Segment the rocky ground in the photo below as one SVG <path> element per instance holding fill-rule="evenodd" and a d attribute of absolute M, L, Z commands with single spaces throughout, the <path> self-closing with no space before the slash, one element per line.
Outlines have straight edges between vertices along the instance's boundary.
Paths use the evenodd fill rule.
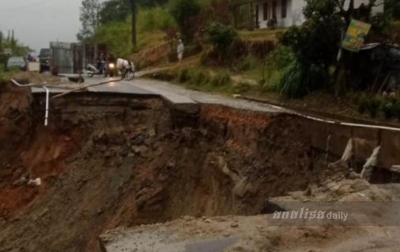
<path fill-rule="evenodd" d="M 306 252 L 341 251 L 397 251 L 400 244 L 400 230 L 398 220 L 398 207 L 395 214 L 384 216 L 393 220 L 393 226 L 369 226 L 363 222 L 363 217 L 371 218 L 370 214 L 364 215 L 362 208 L 352 212 L 348 218 L 355 221 L 349 225 L 333 223 L 301 225 L 295 226 L 276 226 L 271 222 L 272 214 L 249 216 L 229 216 L 196 218 L 189 216 L 185 216 L 177 220 L 170 222 L 132 228 L 120 228 L 107 232 L 100 237 L 105 251 L 109 252 L 132 251 L 173 251 L 177 252 L 186 251 L 194 251 L 199 252 L 206 251 L 245 252 L 274 251 Z M 333 187 L 323 187 L 317 188 L 308 197 L 306 192 L 294 192 L 285 197 L 273 198 L 271 202 L 279 202 L 282 207 L 285 201 L 305 202 L 336 199 L 340 202 L 354 202 L 379 201 L 381 205 L 392 201 L 398 201 L 400 185 L 384 185 L 380 186 L 370 185 L 367 181 L 355 179 L 357 180 L 342 180 Z"/>
<path fill-rule="evenodd" d="M 189 117 L 170 110 L 160 98 L 149 98 L 79 94 L 52 101 L 49 127 L 43 127 L 43 98 L 34 100 L 28 90 L 17 89 L 9 86 L 1 98 L 2 124 L 2 149 L 0 175 L 0 244 L 0 251 L 100 251 L 98 237 L 103 232 L 124 225 L 148 224 L 172 220 L 186 215 L 201 216 L 212 216 L 233 214 L 250 215 L 260 213 L 265 197 L 281 195 L 289 191 L 305 189 L 312 178 L 309 168 L 314 158 L 306 135 L 299 129 L 303 125 L 290 115 L 271 115 L 232 109 L 218 105 L 204 105 L 199 115 Z M 41 186 L 28 186 L 27 181 L 41 178 Z M 289 155 L 296 159 L 286 159 Z"/>

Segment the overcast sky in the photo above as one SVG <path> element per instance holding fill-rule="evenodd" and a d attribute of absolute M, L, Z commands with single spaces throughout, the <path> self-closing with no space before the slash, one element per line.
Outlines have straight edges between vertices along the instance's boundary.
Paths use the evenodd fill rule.
<path fill-rule="evenodd" d="M 49 46 L 50 41 L 54 41 L 71 42 L 75 42 L 80 26 L 79 15 L 79 9 L 82 0 L 0 0 L 0 30 L 7 36 L 7 30 L 14 29 L 16 38 L 24 44 L 36 50 Z"/>

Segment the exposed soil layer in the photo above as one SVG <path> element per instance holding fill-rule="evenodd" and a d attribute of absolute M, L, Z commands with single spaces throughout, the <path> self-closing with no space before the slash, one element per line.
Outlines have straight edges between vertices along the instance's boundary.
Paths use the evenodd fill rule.
<path fill-rule="evenodd" d="M 7 92 L 2 93 L 0 104 L 1 121 L 0 138 L 0 251 L 100 251 L 98 236 L 103 232 L 117 227 L 168 221 L 184 216 L 250 215 L 259 214 L 266 198 L 285 194 L 292 191 L 305 190 L 314 177 L 313 158 L 307 131 L 297 117 L 289 115 L 271 115 L 238 110 L 215 105 L 202 105 L 201 112 L 198 116 L 175 118 L 177 113 L 164 104 L 162 100 L 154 97 L 110 96 L 79 94 L 52 101 L 49 127 L 43 127 L 44 104 L 43 97 L 33 99 L 29 91 L 9 88 Z M 42 178 L 42 186 L 27 186 L 26 179 Z M 185 119 L 190 127 L 182 127 L 185 123 L 175 121 Z"/>

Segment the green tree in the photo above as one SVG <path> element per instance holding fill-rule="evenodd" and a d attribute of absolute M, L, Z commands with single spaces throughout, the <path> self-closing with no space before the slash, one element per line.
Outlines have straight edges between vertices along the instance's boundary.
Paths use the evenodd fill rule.
<path fill-rule="evenodd" d="M 81 28 L 77 36 L 78 40 L 82 41 L 90 38 L 94 35 L 95 31 L 99 24 L 99 14 L 101 7 L 99 0 L 84 0 L 82 1 L 82 5 L 80 8 L 80 19 L 82 27 Z"/>
<path fill-rule="evenodd" d="M 228 60 L 229 56 L 233 43 L 238 36 L 237 32 L 234 28 L 230 26 L 226 26 L 219 23 L 212 23 L 208 29 L 208 33 L 210 40 L 214 47 L 214 50 L 218 53 L 220 62 L 222 60 Z"/>
<path fill-rule="evenodd" d="M 337 57 L 341 40 L 342 33 L 353 18 L 369 22 L 373 22 L 375 17 L 371 15 L 373 7 L 377 6 L 377 0 L 369 0 L 366 4 L 362 4 L 356 8 L 354 0 L 350 0 L 348 8 L 344 8 L 346 0 L 306 0 L 306 6 L 303 11 L 306 21 L 301 27 L 292 27 L 289 31 L 285 33 L 282 39 L 283 45 L 290 47 L 294 53 L 296 58 L 294 62 L 290 64 L 283 74 L 280 85 L 281 92 L 285 95 L 291 97 L 301 97 L 319 88 L 326 87 L 333 82 L 329 70 L 333 65 L 337 65 Z M 349 54 L 344 51 L 341 63 L 337 72 L 349 70 L 350 66 L 346 64 L 349 58 Z M 342 88 L 337 88 L 337 93 L 340 93 Z M 336 76 L 344 76 L 340 74 Z"/>
<path fill-rule="evenodd" d="M 111 22 L 100 26 L 96 31 L 94 38 L 97 42 L 107 44 L 108 48 L 116 55 L 123 57 L 127 57 L 131 53 L 132 47 L 130 38 L 131 36 L 131 28 L 129 22 Z"/>
<path fill-rule="evenodd" d="M 296 54 L 298 59 L 302 61 L 328 67 L 335 62 L 341 35 L 341 28 L 345 27 L 345 23 L 343 23 L 341 15 L 336 10 L 336 5 L 334 1 L 330 0 L 321 1 L 317 0 L 307 0 L 307 4 L 304 10 L 304 14 L 307 20 L 301 27 L 293 27 L 283 36 L 282 43 L 287 46 L 291 47 Z"/>
<path fill-rule="evenodd" d="M 3 50 L 3 44 L 4 36 L 2 32 L 0 30 L 0 52 L 4 51 Z"/>
<path fill-rule="evenodd" d="M 385 12 L 390 15 L 390 17 L 396 20 L 400 20 L 400 1 L 396 0 L 385 0 Z"/>
<path fill-rule="evenodd" d="M 196 16 L 200 13 L 201 6 L 198 0 L 171 0 L 169 4 L 170 12 L 173 17 L 178 25 L 180 29 L 182 36 L 188 41 L 192 40 L 194 36 L 192 26 L 196 25 L 194 21 Z"/>
<path fill-rule="evenodd" d="M 131 7 L 130 0 L 110 0 L 112 1 L 107 1 L 103 3 L 101 9 L 99 13 L 100 19 L 101 24 L 104 24 L 115 21 L 125 21 L 127 18 L 131 13 Z"/>
<path fill-rule="evenodd" d="M 101 24 L 105 24 L 109 22 L 118 21 L 125 21 L 132 11 L 130 0 L 110 0 L 104 2 L 101 7 L 100 14 L 99 12 Z M 143 7 L 148 8 L 166 4 L 169 0 L 137 0 L 136 2 L 139 7 Z"/>
<path fill-rule="evenodd" d="M 18 56 L 24 56 L 33 50 L 28 47 L 29 46 L 25 46 L 21 43 L 13 36 L 9 36 L 11 37 L 3 38 L 2 39 L 2 43 L 1 41 L 0 48 L 1 50 L 5 48 L 11 48 L 12 52 L 13 55 Z M 0 33 L 0 37 L 2 37 L 3 36 L 1 32 Z"/>
<path fill-rule="evenodd" d="M 282 39 L 282 44 L 291 48 L 297 58 L 284 72 L 281 80 L 280 87 L 281 92 L 286 96 L 293 98 L 301 97 L 319 88 L 326 87 L 330 81 L 329 68 L 335 61 L 335 57 L 338 51 L 338 47 L 341 37 L 341 28 L 345 25 L 342 20 L 342 17 L 337 10 L 336 0 L 327 0 L 323 1 L 315 0 L 307 0 L 307 4 L 303 11 L 307 21 L 300 27 L 292 27 L 289 31 L 285 33 Z"/>

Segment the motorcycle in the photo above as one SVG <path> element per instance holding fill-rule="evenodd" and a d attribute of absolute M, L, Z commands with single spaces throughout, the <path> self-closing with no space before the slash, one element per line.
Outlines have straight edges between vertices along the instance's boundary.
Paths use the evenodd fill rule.
<path fill-rule="evenodd" d="M 102 77 L 107 77 L 108 75 L 107 66 L 106 68 L 106 63 L 103 61 L 102 60 L 100 69 L 99 69 L 93 65 L 92 64 L 88 64 L 88 76 L 90 77 L 94 77 L 95 75 L 104 76 Z"/>
<path fill-rule="evenodd" d="M 129 80 L 133 80 L 135 77 L 135 67 L 133 62 L 132 61 L 127 69 L 125 69 L 124 75 L 123 73 L 122 79 Z"/>
<path fill-rule="evenodd" d="M 107 75 L 110 77 L 114 77 L 116 74 L 117 76 L 116 72 L 116 68 L 114 63 L 109 63 L 107 69 Z"/>

